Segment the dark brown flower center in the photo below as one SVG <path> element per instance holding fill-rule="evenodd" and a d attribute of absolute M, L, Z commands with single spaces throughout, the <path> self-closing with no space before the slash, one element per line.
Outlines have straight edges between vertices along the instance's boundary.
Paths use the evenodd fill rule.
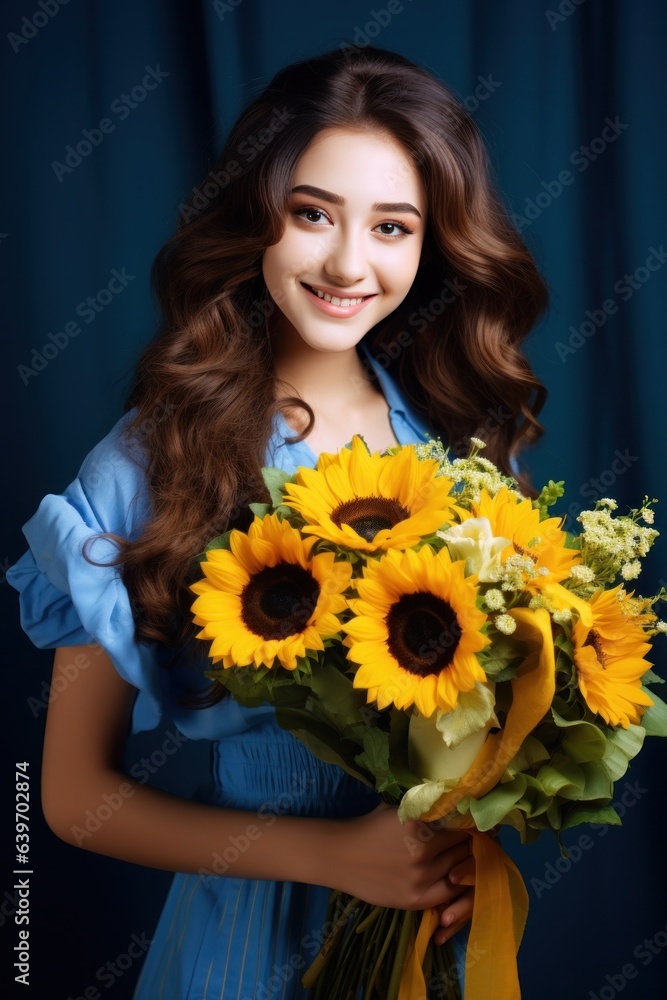
<path fill-rule="evenodd" d="M 250 631 L 266 640 L 283 639 L 303 630 L 314 612 L 320 592 L 320 586 L 310 573 L 299 565 L 282 562 L 273 567 L 266 567 L 254 575 L 242 591 L 241 600 L 243 622 Z"/>
<path fill-rule="evenodd" d="M 516 542 L 513 542 L 513 548 L 519 555 L 526 556 L 531 559 L 535 563 L 537 563 L 538 557 L 535 553 L 529 552 Z"/>
<path fill-rule="evenodd" d="M 607 654 L 604 650 L 600 635 L 595 629 L 591 629 L 588 633 L 587 637 L 583 645 L 592 645 L 596 654 L 596 656 L 602 668 L 606 669 Z"/>
<path fill-rule="evenodd" d="M 387 642 L 390 653 L 402 668 L 409 672 L 423 677 L 439 673 L 451 664 L 462 633 L 454 610 L 447 601 L 429 592 L 418 592 L 403 595 L 391 608 L 387 616 L 388 637 Z"/>
<path fill-rule="evenodd" d="M 348 525 L 367 541 L 371 542 L 379 531 L 392 528 L 397 523 L 410 517 L 410 512 L 394 498 L 371 496 L 369 497 L 358 497 L 340 504 L 331 514 L 332 521 L 340 528 L 343 523 Z"/>

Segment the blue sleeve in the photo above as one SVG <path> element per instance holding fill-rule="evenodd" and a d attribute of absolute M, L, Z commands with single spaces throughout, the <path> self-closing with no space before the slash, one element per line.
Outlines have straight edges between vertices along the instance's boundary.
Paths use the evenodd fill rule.
<path fill-rule="evenodd" d="M 85 560 L 82 550 L 85 542 L 102 532 L 110 531 L 128 539 L 137 536 L 148 511 L 142 453 L 136 443 L 121 434 L 131 414 L 126 414 L 86 457 L 77 476 L 61 495 L 45 495 L 36 512 L 22 528 L 30 549 L 7 571 L 7 581 L 20 592 L 21 626 L 38 648 L 97 643 L 107 652 L 119 674 L 138 689 L 132 717 L 132 733 L 157 726 L 162 712 L 162 695 L 155 646 L 135 641 L 133 617 L 129 595 L 115 566 L 97 566 Z M 87 552 L 94 561 L 107 564 L 118 552 L 112 540 L 100 538 L 87 545 Z"/>

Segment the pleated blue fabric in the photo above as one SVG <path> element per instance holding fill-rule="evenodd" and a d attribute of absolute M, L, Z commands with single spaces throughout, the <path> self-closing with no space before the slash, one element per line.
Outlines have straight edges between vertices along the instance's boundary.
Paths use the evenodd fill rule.
<path fill-rule="evenodd" d="M 160 667 L 167 652 L 135 641 L 130 599 L 115 566 L 91 564 L 82 557 L 83 544 L 92 541 L 91 556 L 101 564 L 114 552 L 113 543 L 94 537 L 104 531 L 135 538 L 148 512 L 143 453 L 123 432 L 131 414 L 125 415 L 85 459 L 77 477 L 61 495 L 47 495 L 23 530 L 30 547 L 6 575 L 10 584 L 20 591 L 21 625 L 40 649 L 99 642 L 120 674 L 137 689 L 132 718 L 132 733 L 156 727 L 166 717 L 188 738 L 211 741 L 211 773 L 203 777 L 196 799 L 228 808 L 248 810 L 255 814 L 247 836 L 258 837 L 282 814 L 342 818 L 368 813 L 381 801 L 378 795 L 340 768 L 316 759 L 293 735 L 278 726 L 272 705 L 247 710 L 228 697 L 207 709 L 184 708 L 179 697 L 186 687 L 206 688 L 202 659 L 181 660 L 168 671 Z M 136 986 L 135 1000 L 295 1000 L 308 996 L 299 980 L 318 951 L 323 940 L 330 889 L 298 883 L 242 879 L 232 876 L 234 858 L 244 848 L 241 843 L 222 845 L 210 871 L 175 874 Z M 430 436 L 428 428 L 405 400 L 397 383 L 361 343 L 361 349 L 387 401 L 392 428 L 400 444 L 416 443 Z M 314 466 L 317 459 L 305 441 L 290 446 L 284 439 L 294 433 L 278 415 L 265 463 L 292 472 L 299 466 Z M 462 931 L 453 940 L 462 977 L 467 933 Z"/>

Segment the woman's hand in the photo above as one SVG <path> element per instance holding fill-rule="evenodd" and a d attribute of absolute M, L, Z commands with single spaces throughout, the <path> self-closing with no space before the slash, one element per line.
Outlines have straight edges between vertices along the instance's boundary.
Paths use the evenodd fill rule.
<path fill-rule="evenodd" d="M 472 854 L 472 839 L 468 835 L 464 844 L 443 853 L 450 856 L 452 863 L 446 877 L 450 890 L 449 899 L 437 907 L 439 914 L 439 924 L 433 935 L 435 945 L 442 945 L 461 929 L 472 917 L 475 890 L 474 885 L 461 885 L 463 877 L 475 875 L 475 860 Z M 467 855 L 459 861 L 461 851 L 464 846 L 467 850 Z"/>
<path fill-rule="evenodd" d="M 422 910 L 432 907 L 454 907 L 453 914 L 465 923 L 472 911 L 468 887 L 451 885 L 447 876 L 465 862 L 469 855 L 470 835 L 464 830 L 435 829 L 423 821 L 409 821 L 402 825 L 398 818 L 396 807 L 381 802 L 373 811 L 358 817 L 334 821 L 328 852 L 325 884 L 376 905 L 407 910 Z"/>

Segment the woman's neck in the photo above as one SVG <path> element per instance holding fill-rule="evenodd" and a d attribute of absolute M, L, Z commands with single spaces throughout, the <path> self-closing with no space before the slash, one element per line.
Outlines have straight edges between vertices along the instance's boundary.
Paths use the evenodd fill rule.
<path fill-rule="evenodd" d="M 343 408 L 347 411 L 362 407 L 378 394 L 377 379 L 370 378 L 354 346 L 344 351 L 323 352 L 310 347 L 297 334 L 294 338 L 282 337 L 274 343 L 274 357 L 276 376 L 283 384 L 278 386 L 279 397 L 289 394 L 288 386 L 317 411 L 325 416 L 339 414 Z"/>

